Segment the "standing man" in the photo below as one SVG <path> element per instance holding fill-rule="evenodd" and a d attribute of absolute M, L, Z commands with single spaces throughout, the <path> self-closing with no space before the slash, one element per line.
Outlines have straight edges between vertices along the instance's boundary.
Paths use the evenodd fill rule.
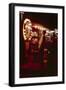
<path fill-rule="evenodd" d="M 45 35 L 46 31 L 45 30 L 40 33 L 42 34 L 39 41 L 39 51 L 40 57 L 40 61 L 43 65 L 44 56 L 44 52 L 45 42 Z"/>

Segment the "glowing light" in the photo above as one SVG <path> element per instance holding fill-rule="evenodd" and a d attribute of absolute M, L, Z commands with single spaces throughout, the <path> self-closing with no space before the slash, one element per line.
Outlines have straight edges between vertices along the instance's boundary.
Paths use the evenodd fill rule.
<path fill-rule="evenodd" d="M 31 34 L 32 32 L 31 33 L 32 27 L 32 25 L 31 20 L 26 18 L 24 21 L 23 26 L 23 34 L 24 40 L 31 40 L 32 36 Z"/>
<path fill-rule="evenodd" d="M 31 27 L 35 27 L 33 28 L 37 29 L 41 31 L 48 30 L 48 28 L 45 28 L 43 25 L 39 24 L 35 24 Z"/>
<path fill-rule="evenodd" d="M 36 23 L 32 23 L 30 19 L 26 18 L 24 21 L 23 26 L 23 30 L 22 28 L 24 40 L 32 40 L 30 39 L 34 36 L 38 37 L 38 33 L 37 32 L 33 32 L 33 29 L 31 28 L 34 28 L 39 31 L 40 35 L 42 35 L 44 30 L 45 32 L 46 30 L 45 36 L 49 38 L 53 35 L 54 31 L 56 35 L 58 32 L 58 30 L 57 29 L 51 30 L 47 28 L 40 24 Z"/>

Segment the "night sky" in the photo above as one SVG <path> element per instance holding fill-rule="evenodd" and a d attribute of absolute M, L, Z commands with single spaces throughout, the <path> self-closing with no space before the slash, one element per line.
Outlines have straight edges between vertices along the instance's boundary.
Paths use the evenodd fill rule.
<path fill-rule="evenodd" d="M 29 12 L 24 12 L 24 14 L 22 14 L 23 16 L 22 22 L 25 18 L 29 18 L 32 22 L 41 24 L 47 28 L 52 29 L 58 28 L 58 21 L 57 21 L 58 19 L 58 15 L 54 13 L 55 14 L 51 13 L 43 13 Z"/>

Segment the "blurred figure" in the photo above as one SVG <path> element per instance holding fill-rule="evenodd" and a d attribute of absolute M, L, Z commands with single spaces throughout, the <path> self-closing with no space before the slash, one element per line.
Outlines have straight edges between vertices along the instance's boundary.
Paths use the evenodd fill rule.
<path fill-rule="evenodd" d="M 30 53 L 32 53 L 33 57 L 33 61 L 36 62 L 38 61 L 38 34 L 37 30 L 34 30 L 33 28 L 33 34 L 30 44 Z"/>
<path fill-rule="evenodd" d="M 51 37 L 52 43 L 50 42 L 49 41 L 50 45 L 48 45 L 48 49 L 50 52 L 50 54 L 48 54 L 48 74 L 50 75 L 54 74 L 52 75 L 56 75 L 57 73 L 57 37 L 54 31 L 53 34 Z"/>
<path fill-rule="evenodd" d="M 24 55 L 25 60 L 23 61 L 28 62 L 29 62 L 29 53 L 30 41 L 32 37 L 32 23 L 30 19 L 26 18 L 23 23 L 23 31 L 22 29 L 23 33 L 23 36 L 25 45 L 24 50 L 25 54 Z"/>
<path fill-rule="evenodd" d="M 40 61 L 43 65 L 44 56 L 44 52 L 45 44 L 45 35 L 46 31 L 43 31 L 43 32 L 40 38 L 39 43 L 39 53 L 40 57 Z"/>

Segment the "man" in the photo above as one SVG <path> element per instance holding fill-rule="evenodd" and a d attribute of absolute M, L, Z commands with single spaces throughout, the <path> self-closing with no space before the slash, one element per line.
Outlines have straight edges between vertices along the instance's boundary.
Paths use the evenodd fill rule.
<path fill-rule="evenodd" d="M 44 56 L 44 52 L 45 44 L 45 35 L 46 31 L 42 31 L 42 34 L 39 41 L 39 51 L 40 57 L 40 61 L 43 65 Z"/>
<path fill-rule="evenodd" d="M 38 47 L 38 34 L 35 30 L 33 33 L 33 36 L 31 40 L 30 46 L 30 50 L 33 56 L 33 61 L 36 62 L 38 61 L 38 52 L 39 54 Z"/>

